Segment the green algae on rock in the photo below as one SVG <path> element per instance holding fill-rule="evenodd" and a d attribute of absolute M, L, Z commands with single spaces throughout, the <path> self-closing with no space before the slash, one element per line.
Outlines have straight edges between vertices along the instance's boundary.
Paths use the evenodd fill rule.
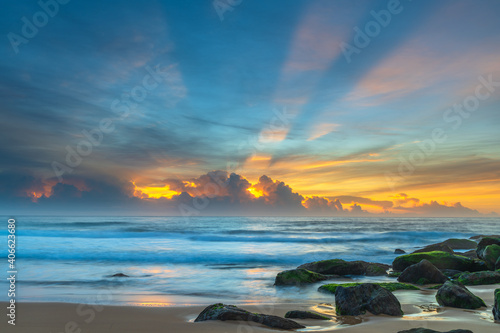
<path fill-rule="evenodd" d="M 275 286 L 286 285 L 297 285 L 313 283 L 320 281 L 328 280 L 328 277 L 324 275 L 304 269 L 292 269 L 294 270 L 289 270 L 278 273 L 275 280 Z"/>
<path fill-rule="evenodd" d="M 372 283 L 379 286 L 389 291 L 404 290 L 420 290 L 419 288 L 410 284 L 396 282 L 392 283 L 391 282 L 387 283 Z M 349 283 L 337 284 L 331 283 L 333 284 L 329 284 L 323 285 L 318 288 L 318 291 L 330 293 L 335 293 L 338 287 L 351 287 L 358 286 L 364 283 Z"/>
<path fill-rule="evenodd" d="M 448 281 L 439 289 L 436 295 L 436 299 L 440 306 L 446 306 L 467 309 L 475 309 L 480 308 L 486 306 L 486 305 L 482 299 L 471 292 L 464 286 Z"/>
<path fill-rule="evenodd" d="M 467 272 L 460 275 L 457 280 L 461 283 L 465 285 L 484 285 L 495 284 L 500 283 L 500 272 L 496 271 L 481 271 L 479 272 L 475 272 L 471 273 Z"/>
<path fill-rule="evenodd" d="M 400 256 L 394 259 L 393 264 L 393 269 L 397 271 L 402 271 L 412 265 L 419 263 L 421 260 L 426 259 L 439 269 L 452 269 L 462 271 L 481 271 L 485 269 L 485 264 L 483 262 L 458 255 L 440 251 L 431 251 L 433 252 L 414 253 Z"/>
<path fill-rule="evenodd" d="M 329 260 L 325 260 L 303 264 L 297 268 L 304 269 L 322 274 L 333 275 L 340 275 L 342 276 L 349 275 L 383 276 L 391 266 L 378 263 L 371 263 L 363 261 L 345 261 L 341 259 L 331 259 Z"/>

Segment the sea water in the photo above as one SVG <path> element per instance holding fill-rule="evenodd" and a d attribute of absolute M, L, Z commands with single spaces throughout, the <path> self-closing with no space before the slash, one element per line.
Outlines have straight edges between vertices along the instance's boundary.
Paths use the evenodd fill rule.
<path fill-rule="evenodd" d="M 400 248 L 410 252 L 420 247 L 451 238 L 467 238 L 479 234 L 500 234 L 500 218 L 383 218 L 305 217 L 105 217 L 16 216 L 16 231 L 17 301 L 92 303 L 132 305 L 202 305 L 221 301 L 239 304 L 303 302 L 332 302 L 332 296 L 316 291 L 323 282 L 304 287 L 274 287 L 274 278 L 279 271 L 290 269 L 307 262 L 336 258 L 347 260 L 360 260 L 390 264 L 396 256 L 393 250 Z M 0 233 L 5 242 L 0 248 L 0 255 L 3 259 L 0 269 L 7 274 L 7 226 Z M 340 281 L 391 281 L 386 277 L 369 278 L 363 277 L 351 277 Z M 1 279 L 0 290 L 8 290 L 7 280 Z M 0 292 L 0 301 L 7 301 L 7 292 Z M 117 273 L 123 273 L 130 277 L 111 277 Z"/>

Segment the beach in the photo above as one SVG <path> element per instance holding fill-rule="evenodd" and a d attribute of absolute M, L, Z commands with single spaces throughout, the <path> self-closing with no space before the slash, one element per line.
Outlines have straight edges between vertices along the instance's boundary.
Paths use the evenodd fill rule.
<path fill-rule="evenodd" d="M 160 306 L 95 306 L 66 303 L 23 303 L 18 305 L 18 316 L 15 329 L 4 320 L 0 324 L 0 332 L 34 333 L 87 332 L 97 333 L 140 332 L 212 333 L 270 332 L 275 330 L 255 323 L 231 321 L 223 322 L 219 321 L 193 322 L 197 315 L 203 310 L 203 306 L 166 307 Z M 280 316 L 291 310 L 309 310 L 333 317 L 330 321 L 307 320 L 296 320 L 308 328 L 297 331 L 311 332 L 386 333 L 421 327 L 442 331 L 457 329 L 468 329 L 476 333 L 499 332 L 500 324 L 493 322 L 491 311 L 493 300 L 493 290 L 500 287 L 500 284 L 468 288 L 483 299 L 489 307 L 476 310 L 467 310 L 451 308 L 439 308 L 436 303 L 432 307 L 427 301 L 432 300 L 436 291 L 398 291 L 394 293 L 401 300 L 404 317 L 375 316 L 370 314 L 354 317 L 336 317 L 333 306 L 324 304 L 276 304 L 242 305 L 241 307 L 252 312 L 263 312 Z M 2 308 L 8 303 L 1 303 Z M 414 304 L 405 303 L 409 301 Z"/>
<path fill-rule="evenodd" d="M 397 256 L 394 249 L 403 249 L 408 252 L 451 238 L 459 238 L 473 244 L 469 238 L 481 231 L 494 235 L 499 219 L 446 218 L 370 219 L 276 217 L 272 218 L 214 217 L 193 218 L 188 221 L 178 218 L 152 217 L 27 217 L 18 219 L 19 240 L 17 266 L 19 271 L 16 283 L 16 328 L 7 323 L 8 317 L 0 324 L 0 332 L 93 332 L 268 332 L 273 329 L 255 323 L 231 321 L 193 321 L 209 305 L 219 303 L 234 305 L 251 312 L 283 317 L 290 310 L 312 311 L 327 316 L 329 320 L 294 320 L 307 327 L 298 331 L 317 332 L 395 332 L 421 327 L 444 331 L 461 328 L 479 332 L 497 332 L 500 327 L 492 317 L 493 293 L 500 284 L 468 285 L 470 291 L 484 300 L 487 306 L 474 310 L 466 310 L 438 305 L 432 284 L 418 286 L 417 290 L 397 290 L 393 291 L 404 313 L 402 317 L 366 314 L 357 316 L 337 316 L 334 294 L 317 290 L 326 283 L 385 283 L 396 282 L 395 276 L 351 273 L 305 284 L 293 285 L 274 285 L 278 272 L 294 269 L 300 265 L 320 260 L 337 259 L 391 265 Z M 0 295 L 1 307 L 8 307 L 6 295 Z M 466 248 L 456 248 L 452 253 L 461 254 Z M 0 287 L 7 290 L 7 281 L 1 281 Z"/>

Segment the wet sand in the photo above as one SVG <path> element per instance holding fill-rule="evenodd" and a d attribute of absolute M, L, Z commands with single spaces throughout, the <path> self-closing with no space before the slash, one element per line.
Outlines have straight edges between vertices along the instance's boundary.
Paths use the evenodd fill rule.
<path fill-rule="evenodd" d="M 221 322 L 217 321 L 194 323 L 194 319 L 205 308 L 201 306 L 171 307 L 109 306 L 95 306 L 66 303 L 21 303 L 16 306 L 16 327 L 9 325 L 5 314 L 0 326 L 0 332 L 47 333 L 80 333 L 129 332 L 210 333 L 252 333 L 277 331 L 257 324 L 244 322 Z M 493 292 L 499 285 L 484 286 L 468 287 L 471 291 L 484 299 L 488 307 L 475 310 L 466 310 L 443 307 L 439 307 L 433 299 L 435 292 L 430 290 L 414 291 L 398 291 L 394 293 L 401 302 L 405 313 L 404 317 L 375 316 L 369 314 L 357 317 L 336 317 L 333 304 L 275 304 L 243 305 L 239 307 L 255 312 L 284 316 L 288 310 L 313 310 L 332 317 L 331 321 L 296 320 L 308 327 L 299 331 L 379 333 L 396 332 L 418 327 L 424 327 L 440 331 L 446 331 L 459 328 L 471 330 L 476 333 L 500 332 L 500 324 L 493 321 L 491 310 L 493 303 Z M 5 310 L 7 303 L 0 303 Z"/>

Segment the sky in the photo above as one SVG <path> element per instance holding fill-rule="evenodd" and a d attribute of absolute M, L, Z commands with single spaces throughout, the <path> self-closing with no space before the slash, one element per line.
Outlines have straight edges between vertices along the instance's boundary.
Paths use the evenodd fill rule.
<path fill-rule="evenodd" d="M 425 216 L 495 216 L 500 213 L 500 26 L 498 1 L 444 1 L 292 0 L 258 1 L 241 0 L 125 1 L 120 2 L 64 0 L 19 1 L 5 3 L 0 14 L 0 32 L 4 36 L 0 45 L 0 140 L 0 214 L 256 215 Z"/>

